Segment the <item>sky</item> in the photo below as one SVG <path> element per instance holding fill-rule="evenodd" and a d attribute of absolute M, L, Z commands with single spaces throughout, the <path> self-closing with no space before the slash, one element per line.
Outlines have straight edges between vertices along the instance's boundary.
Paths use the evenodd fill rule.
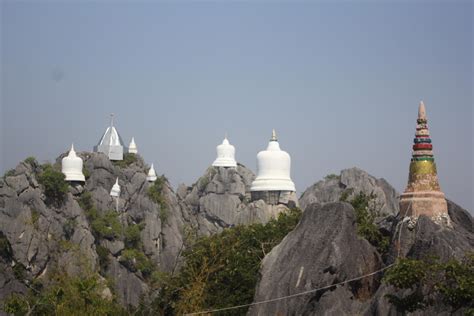
<path fill-rule="evenodd" d="M 140 153 L 148 164 L 154 163 L 156 172 L 165 174 L 175 187 L 180 183 L 192 185 L 215 160 L 215 146 L 222 142 L 225 132 L 236 149 L 236 159 L 256 172 L 256 153 L 266 148 L 272 129 L 276 129 L 281 147 L 292 156 L 292 176 L 299 194 L 326 175 L 356 166 L 385 179 L 401 193 L 406 185 L 419 101 L 425 101 L 441 186 L 447 197 L 468 210 L 474 210 L 473 163 L 473 1 L 276 2 L 272 1 L 193 2 L 27 1 L 21 2 L 1 1 L 1 86 L 0 171 L 4 172 L 28 156 L 34 156 L 40 161 L 52 161 L 74 143 L 77 151 L 91 151 L 107 127 L 110 113 L 115 113 L 115 125 L 127 144 L 134 135 Z"/>

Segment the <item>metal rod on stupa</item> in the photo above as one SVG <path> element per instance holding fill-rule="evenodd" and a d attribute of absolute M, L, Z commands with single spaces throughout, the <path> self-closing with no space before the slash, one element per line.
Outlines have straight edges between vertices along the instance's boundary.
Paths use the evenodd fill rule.
<path fill-rule="evenodd" d="M 416 221 L 420 215 L 426 215 L 439 224 L 444 223 L 449 223 L 449 219 L 446 200 L 444 194 L 441 190 L 437 174 L 437 170 L 433 152 L 433 146 L 429 131 L 425 104 L 421 101 L 418 110 L 418 115 L 412 155 L 410 164 L 408 184 L 404 192 L 400 197 L 400 214 L 404 217 L 409 217 Z"/>

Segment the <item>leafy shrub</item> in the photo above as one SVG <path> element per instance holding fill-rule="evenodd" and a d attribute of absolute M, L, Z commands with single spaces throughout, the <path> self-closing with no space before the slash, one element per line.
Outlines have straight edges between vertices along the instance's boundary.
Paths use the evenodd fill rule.
<path fill-rule="evenodd" d="M 51 280 L 51 284 L 42 291 L 30 291 L 27 295 L 13 294 L 6 298 L 3 309 L 6 313 L 16 315 L 118 315 L 127 315 L 123 308 L 112 300 L 104 298 L 102 293 L 105 287 L 97 275 L 77 277 L 71 277 L 61 274 L 56 276 Z"/>
<path fill-rule="evenodd" d="M 140 248 L 141 244 L 141 237 L 140 235 L 141 231 L 144 227 L 144 225 L 140 224 L 132 224 L 134 225 L 129 225 L 126 229 L 124 234 L 125 240 L 124 238 L 125 246 L 128 248 Z"/>
<path fill-rule="evenodd" d="M 96 212 L 93 214 L 94 208 L 89 211 L 89 216 L 93 217 L 91 224 L 92 232 L 97 239 L 105 238 L 111 240 L 117 238 L 121 235 L 122 231 L 122 226 L 119 220 L 118 215 L 115 211 L 111 210 L 107 211 L 104 215 L 100 215 Z"/>
<path fill-rule="evenodd" d="M 39 221 L 40 214 L 36 209 L 32 209 L 31 212 L 31 223 L 36 230 L 38 230 L 39 226 L 38 220 Z"/>
<path fill-rule="evenodd" d="M 149 277 L 152 273 L 154 268 L 153 264 L 144 253 L 136 249 L 125 249 L 120 256 L 119 261 L 132 272 L 140 271 L 144 277 Z"/>
<path fill-rule="evenodd" d="M 8 177 L 16 175 L 15 174 L 15 169 L 11 169 L 7 171 L 6 171 L 3 177 L 4 179 Z"/>
<path fill-rule="evenodd" d="M 89 191 L 84 191 L 81 195 L 78 201 L 79 204 L 82 209 L 86 211 L 91 210 L 94 206 L 92 195 Z"/>
<path fill-rule="evenodd" d="M 91 174 L 89 170 L 90 169 L 88 169 L 84 166 L 83 165 L 83 169 L 82 171 L 86 180 L 88 180 L 89 179 Z"/>
<path fill-rule="evenodd" d="M 56 170 L 49 164 L 42 165 L 42 171 L 38 178 L 39 183 L 43 185 L 45 194 L 48 199 L 52 202 L 59 204 L 64 200 L 65 196 L 68 191 L 68 185 L 65 180 L 65 176 L 61 172 Z"/>
<path fill-rule="evenodd" d="M 335 174 L 330 174 L 326 175 L 324 179 L 327 180 L 331 180 L 340 179 L 340 176 Z"/>
<path fill-rule="evenodd" d="M 379 214 L 379 213 L 375 205 L 375 196 L 372 192 L 369 196 L 363 192 L 359 192 L 353 199 L 349 201 L 355 210 L 356 214 L 357 230 L 358 235 L 368 240 L 372 245 L 376 247 L 379 252 L 383 255 L 388 250 L 389 244 L 389 237 L 382 234 L 375 223 L 375 219 Z M 343 200 L 343 196 L 341 196 L 341 200 Z"/>
<path fill-rule="evenodd" d="M 105 271 L 110 262 L 109 255 L 110 252 L 109 251 L 107 248 L 100 245 L 97 245 L 96 247 L 96 251 L 98 255 L 99 265 L 101 269 L 101 271 Z"/>
<path fill-rule="evenodd" d="M 147 194 L 150 199 L 151 200 L 160 206 L 160 211 L 159 216 L 162 222 L 166 222 L 167 219 L 169 215 L 167 203 L 163 193 L 163 190 L 165 186 L 167 181 L 166 177 L 163 175 L 159 177 L 154 181 L 154 182 L 149 188 Z"/>
<path fill-rule="evenodd" d="M 155 312 L 160 311 L 165 314 L 181 314 L 198 310 L 231 306 L 249 303 L 253 301 L 254 293 L 259 274 L 260 263 L 264 256 L 288 234 L 297 224 L 301 216 L 301 210 L 293 209 L 285 213 L 281 213 L 278 218 L 272 220 L 266 224 L 255 224 L 248 226 L 239 226 L 226 229 L 221 233 L 206 237 L 201 237 L 192 245 L 183 252 L 184 264 L 179 275 L 171 277 L 162 274 L 157 276 L 158 282 L 162 284 L 159 297 L 151 303 Z M 245 308 L 234 311 L 228 311 L 226 315 L 241 315 L 246 313 Z"/>
<path fill-rule="evenodd" d="M 405 258 L 399 259 L 396 264 L 387 271 L 383 279 L 386 283 L 394 286 L 399 289 L 408 290 L 404 291 L 402 295 L 386 295 L 390 302 L 395 305 L 400 312 L 404 313 L 426 308 L 436 302 L 442 301 L 446 305 L 451 307 L 453 313 L 459 309 L 464 308 L 467 314 L 474 313 L 474 253 L 468 253 L 463 260 L 460 261 L 453 259 L 443 263 L 436 258 L 426 258 L 422 260 L 418 260 Z"/>
<path fill-rule="evenodd" d="M 68 219 L 64 225 L 63 227 L 63 231 L 67 240 L 71 240 L 69 239 L 73 236 L 77 224 L 75 219 Z"/>
<path fill-rule="evenodd" d="M 26 269 L 25 267 L 22 263 L 18 262 L 17 261 L 13 267 L 13 272 L 16 279 L 22 281 L 25 279 L 26 275 Z"/>
<path fill-rule="evenodd" d="M 11 246 L 6 236 L 0 230 L 0 256 L 4 258 L 4 259 L 11 260 L 13 254 Z"/>
<path fill-rule="evenodd" d="M 129 153 L 125 153 L 123 156 L 123 160 L 113 161 L 114 165 L 119 167 L 121 168 L 125 168 L 138 161 L 137 155 Z"/>
<path fill-rule="evenodd" d="M 36 158 L 31 156 L 29 157 L 28 157 L 23 161 L 26 163 L 32 166 L 36 166 L 38 164 Z"/>

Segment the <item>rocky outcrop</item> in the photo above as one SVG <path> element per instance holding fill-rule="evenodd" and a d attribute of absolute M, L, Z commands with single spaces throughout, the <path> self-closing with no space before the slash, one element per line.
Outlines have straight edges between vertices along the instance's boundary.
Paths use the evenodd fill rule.
<path fill-rule="evenodd" d="M 339 202 L 322 205 L 313 203 L 306 209 L 300 222 L 293 232 L 287 235 L 280 244 L 269 253 L 262 262 L 261 279 L 256 290 L 255 301 L 261 301 L 278 297 L 282 297 L 337 283 L 379 269 L 382 265 L 382 261 L 376 250 L 364 239 L 356 235 L 354 210 L 349 204 Z M 315 315 L 324 313 L 329 315 L 356 314 L 363 308 L 363 302 L 369 299 L 378 287 L 380 280 L 378 276 L 373 276 L 369 278 L 306 295 L 255 306 L 250 310 L 249 315 Z"/>
<path fill-rule="evenodd" d="M 54 206 L 47 203 L 41 187 L 38 183 L 39 166 L 34 162 L 23 162 L 0 183 L 0 229 L 11 245 L 13 255 L 7 265 L 21 264 L 25 271 L 25 279 L 20 281 L 27 282 L 39 278 L 46 278 L 48 271 L 58 267 L 71 275 L 80 274 L 83 268 L 98 272 L 99 258 L 96 248 L 100 245 L 109 251 L 109 264 L 102 273 L 113 280 L 118 298 L 125 305 L 137 305 L 141 296 L 148 291 L 147 282 L 139 271 L 131 271 L 121 264 L 120 258 L 125 246 L 122 237 L 111 240 L 105 239 L 96 240 L 89 220 L 78 202 L 84 192 L 89 192 L 98 213 L 103 215 L 110 210 L 115 210 L 115 203 L 109 193 L 117 177 L 122 188 L 119 204 L 120 219 L 124 230 L 131 224 L 140 224 L 141 250 L 159 270 L 170 272 L 175 268 L 179 252 L 183 245 L 183 230 L 186 225 L 195 225 L 187 213 L 187 209 L 181 205 L 167 182 L 163 186 L 162 194 L 166 205 L 166 209 L 149 199 L 147 192 L 151 184 L 145 180 L 147 168 L 139 156 L 127 166 L 112 163 L 104 154 L 94 153 L 79 153 L 89 176 L 84 185 L 72 183 L 62 205 Z M 0 281 L 4 284 L 11 284 L 4 293 L 15 291 L 22 286 L 10 280 L 12 275 L 2 271 Z M 56 160 L 59 162 L 63 155 Z"/>
<path fill-rule="evenodd" d="M 373 272 L 394 262 L 398 256 L 419 259 L 429 256 L 438 256 L 442 262 L 452 258 L 462 259 L 467 252 L 474 250 L 474 239 L 473 220 L 470 214 L 452 202 L 448 201 L 448 208 L 453 227 L 438 225 L 427 216 L 420 216 L 415 226 L 410 226 L 406 219 L 390 216 L 386 223 L 387 231 L 391 232 L 391 243 L 387 254 L 382 257 L 365 239 L 357 235 L 354 209 L 346 203 L 311 204 L 304 213 L 302 219 L 294 231 L 287 235 L 262 261 L 261 278 L 256 290 L 254 302 L 284 297 L 318 288 L 325 287 Z M 397 290 L 380 281 L 384 273 L 378 273 L 362 279 L 299 296 L 253 306 L 249 311 L 250 315 L 398 315 L 396 308 L 387 301 L 386 294 L 400 294 Z M 440 301 L 424 310 L 413 313 L 417 315 L 449 315 L 452 311 Z"/>
<path fill-rule="evenodd" d="M 191 213 L 196 217 L 199 233 L 206 235 L 221 231 L 223 228 L 241 224 L 264 223 L 275 217 L 288 207 L 284 204 L 270 205 L 261 200 L 250 202 L 250 186 L 255 177 L 251 170 L 240 164 L 235 168 L 209 167 L 203 176 L 199 178 L 195 184 L 188 188 L 181 186 L 178 190 L 178 195 L 185 205 L 189 206 Z"/>
<path fill-rule="evenodd" d="M 312 203 L 327 203 L 340 201 L 341 197 L 349 200 L 356 194 L 362 192 L 368 195 L 375 194 L 375 204 L 380 211 L 380 215 L 394 215 L 398 214 L 399 207 L 398 198 L 399 194 L 384 178 L 378 179 L 370 175 L 366 172 L 357 168 L 349 168 L 341 171 L 340 175 L 331 175 L 309 187 L 302 195 L 299 201 L 303 210 Z"/>
<path fill-rule="evenodd" d="M 400 220 L 396 222 L 390 250 L 385 264 L 393 263 L 398 256 L 416 259 L 421 259 L 431 255 L 439 258 L 443 262 L 453 258 L 458 259 L 462 259 L 466 253 L 474 251 L 474 220 L 468 212 L 452 202 L 448 200 L 448 211 L 451 219 L 452 227 L 437 224 L 431 219 L 424 215 L 420 216 L 415 226 L 410 228 L 407 221 Z M 385 295 L 397 293 L 392 287 L 382 284 L 368 305 L 365 312 L 366 315 L 396 315 L 397 311 L 393 305 L 389 304 Z M 438 302 L 425 310 L 414 313 L 416 315 L 450 315 L 450 309 L 442 304 L 442 302 Z"/>

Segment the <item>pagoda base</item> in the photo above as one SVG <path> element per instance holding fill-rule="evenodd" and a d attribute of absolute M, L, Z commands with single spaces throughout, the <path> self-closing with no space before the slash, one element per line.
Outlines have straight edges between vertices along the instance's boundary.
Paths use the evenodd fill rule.
<path fill-rule="evenodd" d="M 296 196 L 296 192 L 292 191 L 251 191 L 251 201 L 263 200 L 266 204 L 273 205 L 283 204 L 291 208 L 295 207 L 299 207 L 298 200 Z"/>
<path fill-rule="evenodd" d="M 425 215 L 429 217 L 438 224 L 445 223 L 449 223 L 449 219 L 447 203 L 444 193 L 439 191 L 416 191 L 414 192 L 405 192 L 400 197 L 400 214 L 404 217 L 409 217 L 416 220 L 421 215 Z"/>

